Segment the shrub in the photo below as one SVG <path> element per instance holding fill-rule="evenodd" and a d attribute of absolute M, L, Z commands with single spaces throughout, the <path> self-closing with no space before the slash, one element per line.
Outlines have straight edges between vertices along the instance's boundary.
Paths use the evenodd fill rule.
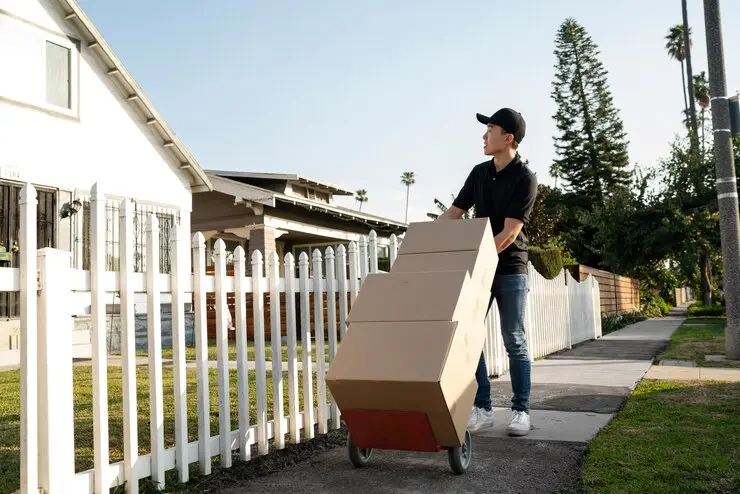
<path fill-rule="evenodd" d="M 615 315 L 613 314 L 602 314 L 602 334 L 607 334 L 625 327 L 647 319 L 647 317 L 644 313 L 637 311 L 633 311 Z"/>
<path fill-rule="evenodd" d="M 687 312 L 689 317 L 724 317 L 726 314 L 726 310 L 724 306 L 719 304 L 715 304 L 711 306 L 706 306 L 699 302 L 695 302 L 688 307 Z"/>
<path fill-rule="evenodd" d="M 563 265 L 562 256 L 559 248 L 555 247 L 541 247 L 533 246 L 529 248 L 529 257 L 530 261 L 534 267 L 541 275 L 547 279 L 554 279 L 563 269 Z"/>
<path fill-rule="evenodd" d="M 656 294 L 652 294 L 646 297 L 641 296 L 641 312 L 648 317 L 662 317 L 667 316 L 671 309 L 671 305 L 660 296 Z"/>

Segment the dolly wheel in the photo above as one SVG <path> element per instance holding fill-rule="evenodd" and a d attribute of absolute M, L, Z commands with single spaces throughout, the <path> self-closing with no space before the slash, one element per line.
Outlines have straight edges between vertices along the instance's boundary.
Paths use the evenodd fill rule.
<path fill-rule="evenodd" d="M 372 448 L 358 448 L 353 441 L 350 434 L 348 434 L 347 441 L 347 445 L 349 457 L 353 465 L 358 468 L 361 468 L 366 466 L 372 454 L 373 450 Z"/>
<path fill-rule="evenodd" d="M 471 437 L 469 431 L 466 430 L 464 438 L 464 442 L 461 447 L 449 448 L 448 453 L 449 463 L 451 468 L 454 473 L 459 475 L 465 473 L 469 466 L 471 461 L 472 452 Z"/>

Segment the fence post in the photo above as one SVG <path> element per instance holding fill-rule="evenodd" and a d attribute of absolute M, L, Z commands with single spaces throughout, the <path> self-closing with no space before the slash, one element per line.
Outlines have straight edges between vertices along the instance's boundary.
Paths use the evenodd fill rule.
<path fill-rule="evenodd" d="M 151 478 L 158 490 L 163 490 L 165 486 L 164 405 L 163 388 L 162 353 L 161 310 L 160 263 L 159 248 L 159 223 L 156 215 L 152 212 L 148 217 L 145 234 L 147 241 L 145 262 L 146 264 L 148 365 L 149 385 L 151 468 Z"/>
<path fill-rule="evenodd" d="M 189 479 L 188 443 L 187 388 L 185 342 L 185 315 L 184 308 L 186 291 L 190 273 L 185 267 L 190 264 L 186 260 L 189 256 L 186 246 L 187 238 L 184 227 L 180 225 L 175 225 L 170 241 L 171 263 L 171 294 L 172 322 L 171 327 L 173 358 L 175 421 L 175 463 L 178 473 L 178 483 L 186 483 Z"/>
<path fill-rule="evenodd" d="M 71 492 L 74 480 L 75 469 L 72 355 L 72 319 L 69 311 L 70 301 L 69 271 L 70 267 L 70 253 L 55 249 L 45 248 L 38 251 L 37 259 L 39 271 L 38 293 L 39 381 L 38 413 L 39 421 L 39 487 L 49 493 Z"/>
<path fill-rule="evenodd" d="M 315 249 L 312 255 L 313 265 L 313 288 L 314 310 L 314 334 L 316 354 L 317 408 L 318 434 L 324 434 L 328 432 L 328 419 L 326 415 L 327 410 L 326 401 L 325 366 L 325 348 L 323 306 L 323 291 L 322 287 L 323 281 L 322 257 L 319 249 Z M 329 294 L 327 290 L 327 299 Z"/>
<path fill-rule="evenodd" d="M 21 382 L 20 388 L 21 402 L 20 460 L 21 464 L 21 494 L 38 494 L 38 462 L 39 458 L 38 441 L 38 350 L 37 303 L 37 252 L 37 222 L 36 218 L 37 194 L 32 184 L 28 183 L 21 188 L 19 201 L 20 211 L 20 296 L 20 326 Z"/>
<path fill-rule="evenodd" d="M 138 479 L 135 474 L 135 467 L 138 456 L 138 429 L 135 328 L 135 296 L 133 278 L 135 262 L 134 258 L 135 242 L 133 220 L 136 214 L 133 202 L 129 200 L 123 200 L 119 211 L 120 217 L 120 260 L 119 264 L 120 278 L 119 287 L 120 301 L 122 373 L 123 417 L 124 478 L 127 494 L 138 494 Z"/>
<path fill-rule="evenodd" d="M 93 423 L 94 435 L 94 493 L 101 493 L 109 490 L 108 482 L 109 448 L 108 410 L 107 373 L 106 320 L 105 286 L 104 281 L 106 269 L 106 199 L 97 182 L 91 189 L 90 212 L 90 276 L 91 294 L 92 340 Z"/>
<path fill-rule="evenodd" d="M 367 255 L 367 241 L 364 236 L 360 236 L 358 243 L 358 261 L 359 271 L 360 283 L 364 282 L 364 280 L 367 274 L 367 268 L 368 264 Z"/>
<path fill-rule="evenodd" d="M 378 273 L 378 259 L 377 238 L 377 234 L 375 230 L 371 230 L 369 236 L 369 253 L 370 269 L 370 273 Z"/>
<path fill-rule="evenodd" d="M 228 468 L 232 467 L 231 448 L 230 390 L 230 385 L 228 345 L 228 311 L 226 286 L 226 249 L 225 242 L 221 239 L 217 239 L 214 246 L 215 256 L 215 267 L 214 271 L 216 326 L 217 380 L 219 409 L 218 414 L 219 424 L 220 463 L 222 468 Z"/>
<path fill-rule="evenodd" d="M 210 475 L 212 470 L 212 461 L 210 443 L 210 403 L 208 355 L 207 320 L 206 293 L 207 293 L 205 269 L 206 263 L 206 254 L 205 238 L 201 232 L 197 232 L 192 238 L 193 276 L 193 300 L 196 354 L 196 361 L 198 444 L 198 453 L 199 471 L 201 475 Z"/>
<path fill-rule="evenodd" d="M 390 239 L 390 268 L 392 268 L 397 258 L 398 246 L 398 242 L 396 234 L 391 234 Z"/>
<path fill-rule="evenodd" d="M 357 244 L 350 242 L 348 247 L 349 269 L 350 300 L 350 306 L 354 303 L 359 291 L 358 268 L 358 257 Z"/>

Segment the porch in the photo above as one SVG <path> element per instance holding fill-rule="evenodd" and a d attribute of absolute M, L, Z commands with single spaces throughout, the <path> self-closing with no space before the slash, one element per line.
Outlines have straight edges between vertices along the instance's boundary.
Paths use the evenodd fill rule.
<path fill-rule="evenodd" d="M 288 252 L 295 257 L 297 277 L 299 257 L 304 252 L 311 258 L 314 250 L 319 249 L 323 256 L 328 246 L 335 250 L 342 244 L 347 249 L 351 241 L 357 244 L 373 230 L 377 234 L 376 243 L 379 271 L 390 270 L 390 238 L 392 234 L 400 239 L 407 228 L 404 223 L 334 205 L 333 194 L 349 195 L 350 191 L 293 175 L 254 174 L 239 172 L 206 172 L 214 187 L 213 191 L 194 194 L 191 230 L 203 232 L 206 240 L 208 266 L 213 266 L 213 249 L 216 240 L 223 239 L 230 253 L 239 245 L 251 256 L 258 249 L 267 259 L 274 251 L 281 261 L 280 276 L 284 276 L 282 262 Z M 251 263 L 247 263 L 247 274 L 251 273 Z"/>

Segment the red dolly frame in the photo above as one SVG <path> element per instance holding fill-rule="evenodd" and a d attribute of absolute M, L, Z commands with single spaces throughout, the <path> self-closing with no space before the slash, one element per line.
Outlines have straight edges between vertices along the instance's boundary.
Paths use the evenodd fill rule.
<path fill-rule="evenodd" d="M 419 412 L 351 409 L 341 412 L 349 433 L 347 443 L 349 457 L 354 466 L 360 468 L 366 465 L 374 449 L 422 452 L 439 452 L 447 449 L 450 467 L 455 474 L 465 473 L 471 461 L 472 449 L 469 431 L 465 431 L 463 446 L 451 447 L 440 446 L 435 439 L 427 414 Z"/>

